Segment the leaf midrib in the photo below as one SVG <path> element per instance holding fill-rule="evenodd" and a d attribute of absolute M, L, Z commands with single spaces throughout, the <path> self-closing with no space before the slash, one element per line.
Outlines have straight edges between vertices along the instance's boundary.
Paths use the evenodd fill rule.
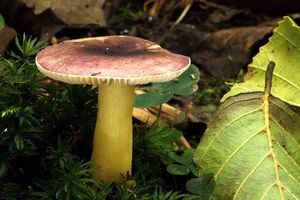
<path fill-rule="evenodd" d="M 269 147 L 269 157 L 270 155 L 272 159 L 274 164 L 274 168 L 275 174 L 276 184 L 279 190 L 280 195 L 280 199 L 282 199 L 284 200 L 283 191 L 282 189 L 283 185 L 281 182 L 279 175 L 278 168 L 279 164 L 277 163 L 277 159 L 276 155 L 274 151 L 273 142 L 272 136 L 270 128 L 270 114 L 269 110 L 270 104 L 269 100 L 270 98 L 270 94 L 268 90 L 266 88 L 262 98 L 263 101 L 262 108 L 264 114 L 265 122 L 265 131 L 267 135 L 267 140 Z M 272 78 L 269 83 L 268 81 L 268 79 L 266 79 L 266 86 L 269 84 L 271 85 Z"/>

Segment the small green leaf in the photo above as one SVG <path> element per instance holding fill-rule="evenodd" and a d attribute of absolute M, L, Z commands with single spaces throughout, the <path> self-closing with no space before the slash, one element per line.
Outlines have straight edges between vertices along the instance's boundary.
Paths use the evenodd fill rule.
<path fill-rule="evenodd" d="M 186 182 L 186 189 L 191 193 L 200 195 L 201 198 L 199 199 L 204 200 L 210 199 L 209 198 L 212 193 L 214 189 L 215 185 L 213 178 L 213 174 L 209 174 L 205 175 L 201 175 L 199 178 L 193 178 Z"/>
<path fill-rule="evenodd" d="M 134 106 L 139 108 L 140 107 L 150 107 L 162 104 L 168 101 L 172 98 L 173 95 L 174 94 L 169 92 L 165 93 L 160 93 L 154 92 L 152 93 L 146 93 L 136 96 L 135 100 L 135 104 Z"/>
<path fill-rule="evenodd" d="M 0 178 L 4 176 L 8 168 L 8 167 L 6 162 L 1 162 L 0 165 Z"/>
<path fill-rule="evenodd" d="M 198 68 L 194 65 L 190 65 L 190 67 L 179 77 L 178 78 L 168 82 L 162 83 L 156 83 L 152 85 L 152 89 L 154 90 L 161 91 L 168 91 L 178 95 L 182 95 L 184 96 L 191 95 L 195 90 L 197 88 L 196 85 L 199 80 L 200 73 Z"/>
<path fill-rule="evenodd" d="M 175 160 L 169 157 L 167 153 L 166 154 L 162 154 L 160 157 L 162 162 L 164 163 L 162 164 L 169 165 L 173 163 L 176 162 Z"/>
<path fill-rule="evenodd" d="M 170 152 L 169 151 L 168 156 L 173 159 L 179 163 L 183 165 L 187 165 L 186 166 L 193 162 L 193 154 L 194 150 L 193 149 L 189 149 L 187 150 L 186 150 L 182 152 L 177 153 L 175 152 Z"/>
<path fill-rule="evenodd" d="M 19 113 L 21 109 L 20 107 L 10 106 L 12 107 L 9 107 L 2 111 L 0 113 L 1 118 L 11 117 L 12 116 Z"/>
<path fill-rule="evenodd" d="M 23 140 L 21 135 L 17 134 L 16 136 L 15 134 L 14 141 L 15 145 L 18 150 L 22 150 L 24 147 L 24 145 Z"/>
<path fill-rule="evenodd" d="M 170 174 L 179 175 L 186 175 L 191 171 L 186 166 L 178 164 L 171 164 L 167 166 L 167 170 Z"/>
<path fill-rule="evenodd" d="M 180 76 L 178 78 L 168 82 L 162 83 L 155 83 L 151 85 L 152 86 L 146 88 L 147 93 L 136 96 L 135 105 L 135 107 L 149 107 L 159 105 L 166 102 L 170 100 L 174 94 L 177 95 L 181 95 L 185 96 L 190 95 L 197 89 L 197 82 L 199 81 L 199 77 L 200 73 L 198 68 L 194 65 L 190 65 L 190 67 Z"/>
<path fill-rule="evenodd" d="M 0 13 L 0 31 L 4 28 L 5 24 L 5 22 L 3 17 Z"/>
<path fill-rule="evenodd" d="M 181 132 L 175 129 L 170 128 L 166 126 L 158 121 L 156 121 L 150 128 L 145 135 L 145 140 L 146 140 L 153 146 L 169 149 L 169 148 L 182 134 Z"/>
<path fill-rule="evenodd" d="M 197 169 L 197 168 L 194 163 L 192 163 L 189 165 L 188 166 L 189 169 L 195 177 L 199 177 L 199 173 Z"/>

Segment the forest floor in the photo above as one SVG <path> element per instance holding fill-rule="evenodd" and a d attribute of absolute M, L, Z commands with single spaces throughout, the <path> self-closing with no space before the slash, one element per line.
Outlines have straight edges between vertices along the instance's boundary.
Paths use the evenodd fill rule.
<path fill-rule="evenodd" d="M 182 112 L 189 116 L 173 126 L 183 132 L 192 147 L 196 147 L 209 122 L 219 105 L 222 97 L 229 89 L 233 83 L 241 81 L 254 55 L 259 52 L 259 47 L 266 43 L 273 30 L 284 16 L 289 15 L 298 23 L 300 16 L 296 11 L 300 9 L 300 3 L 279 0 L 273 1 L 253 1 L 251 5 L 232 0 L 225 4 L 220 0 L 209 1 L 203 0 L 152 0 L 145 1 L 113 0 L 109 1 L 101 0 L 96 0 L 83 4 L 84 0 L 78 0 L 72 5 L 68 1 L 44 0 L 0 0 L 0 14 L 5 18 L 5 27 L 0 32 L 0 53 L 8 52 L 16 48 L 13 41 L 16 36 L 22 37 L 23 33 L 37 37 L 51 45 L 70 39 L 110 35 L 127 35 L 141 37 L 156 42 L 165 48 L 173 52 L 189 56 L 193 62 L 200 70 L 200 80 L 198 84 L 198 90 L 190 97 L 174 97 L 168 104 L 177 108 Z"/>

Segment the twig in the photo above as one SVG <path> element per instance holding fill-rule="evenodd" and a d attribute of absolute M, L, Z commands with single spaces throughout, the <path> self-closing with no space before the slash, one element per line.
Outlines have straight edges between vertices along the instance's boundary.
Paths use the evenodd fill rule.
<path fill-rule="evenodd" d="M 152 125 L 155 121 L 157 119 L 155 115 L 154 115 L 148 111 L 140 108 L 133 108 L 133 117 L 137 119 L 142 122 L 147 123 L 147 127 L 148 126 Z"/>
<path fill-rule="evenodd" d="M 186 6 L 181 14 L 177 19 L 172 25 L 170 29 L 171 29 L 171 30 L 181 22 L 186 15 L 190 9 L 194 1 L 195 0 L 190 0 L 188 4 Z"/>

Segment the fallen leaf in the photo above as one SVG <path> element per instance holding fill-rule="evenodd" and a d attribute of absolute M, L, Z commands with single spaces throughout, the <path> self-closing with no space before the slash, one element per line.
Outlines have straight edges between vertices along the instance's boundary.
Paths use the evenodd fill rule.
<path fill-rule="evenodd" d="M 55 15 L 63 21 L 68 24 L 92 24 L 105 25 L 106 22 L 102 8 L 105 0 L 23 0 L 25 4 L 29 7 L 35 7 L 35 14 L 37 15 L 43 12 L 48 9 L 51 9 Z"/>
<path fill-rule="evenodd" d="M 286 12 L 284 13 L 298 12 L 300 8 L 300 1 L 294 0 L 252 0 L 250 4 L 248 1 L 234 0 L 210 0 L 219 4 L 220 4 L 238 7 L 249 8 L 256 11 L 265 11 L 272 12 L 278 14 L 278 12 Z"/>
<path fill-rule="evenodd" d="M 237 74 L 243 66 L 245 66 L 248 62 L 250 57 L 251 49 L 255 44 L 266 36 L 275 27 L 275 23 L 271 23 L 267 24 L 264 24 L 260 26 L 238 27 L 223 29 L 212 33 L 208 33 L 205 37 L 203 41 L 198 47 L 192 54 L 192 58 L 193 62 L 199 65 L 203 65 L 213 76 L 223 79 L 229 78 Z"/>

